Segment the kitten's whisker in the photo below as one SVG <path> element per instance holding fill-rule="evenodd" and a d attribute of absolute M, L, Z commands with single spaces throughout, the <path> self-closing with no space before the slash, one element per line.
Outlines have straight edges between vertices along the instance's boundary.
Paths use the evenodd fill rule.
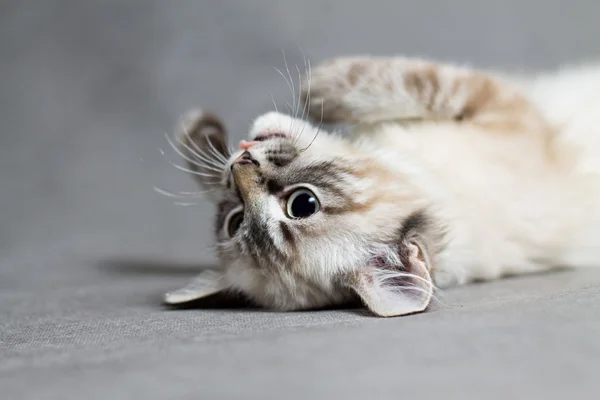
<path fill-rule="evenodd" d="M 305 68 L 305 72 L 307 73 L 308 77 L 308 92 L 304 104 L 301 118 L 304 122 L 301 130 L 294 135 L 294 140 L 293 144 L 296 145 L 302 136 L 308 122 L 305 118 L 305 114 L 308 109 L 307 107 L 310 103 L 310 93 L 312 82 L 312 74 L 311 70 L 310 63 L 302 49 L 297 45 L 303 57 L 304 64 Z M 301 86 L 299 90 L 301 92 Z M 298 84 L 301 85 L 301 83 Z"/>
<path fill-rule="evenodd" d="M 222 172 L 225 166 L 225 163 L 219 160 L 215 160 L 211 158 L 210 157 L 210 156 L 203 152 L 201 153 L 203 154 L 197 154 L 196 152 L 195 156 L 214 167 L 220 172 Z"/>
<path fill-rule="evenodd" d="M 301 153 L 308 149 L 313 143 L 319 134 L 323 124 L 323 120 L 324 106 L 322 102 L 321 105 L 321 119 L 316 132 L 310 143 L 304 148 L 300 150 L 300 154 Z"/>
<path fill-rule="evenodd" d="M 216 159 L 222 162 L 224 166 L 227 162 L 227 158 L 221 153 L 217 150 L 213 144 L 211 139 L 209 138 L 207 138 L 208 143 L 210 148 L 210 152 L 214 155 Z"/>
<path fill-rule="evenodd" d="M 194 175 L 206 177 L 214 177 L 216 176 L 212 174 L 208 174 L 196 171 L 191 170 L 174 163 L 171 163 L 174 167 L 182 171 L 193 174 Z"/>
<path fill-rule="evenodd" d="M 175 145 L 169 135 L 165 133 L 165 136 L 169 144 L 177 154 L 190 163 L 197 166 L 201 168 L 211 169 L 217 172 L 221 172 L 223 167 L 214 163 L 209 159 L 205 159 L 201 157 L 184 142 L 180 139 L 177 141 L 198 159 L 193 161 L 180 150 L 179 146 Z M 202 161 L 206 164 L 199 164 L 198 161 Z M 212 169 L 211 165 L 214 167 Z"/>
<path fill-rule="evenodd" d="M 227 161 L 227 158 L 220 152 L 216 148 L 212 142 L 212 140 L 208 139 L 209 148 L 208 150 L 209 156 L 213 156 L 215 160 L 219 162 L 223 165 L 225 165 Z"/>
<path fill-rule="evenodd" d="M 274 106 L 276 112 L 279 113 L 278 108 L 274 99 L 273 94 L 271 94 L 271 99 Z"/>
<path fill-rule="evenodd" d="M 189 131 L 185 125 L 182 125 L 182 129 L 184 134 L 189 140 L 189 141 L 192 145 L 196 151 L 192 150 L 181 138 L 177 141 L 180 143 L 193 154 L 198 157 L 198 152 L 202 151 L 200 148 L 192 138 L 192 137 Z"/>
<path fill-rule="evenodd" d="M 202 159 L 207 162 L 211 163 L 216 167 L 222 169 L 226 163 L 226 161 L 222 155 L 220 155 L 216 149 L 214 150 L 218 153 L 213 155 L 207 153 L 194 142 L 188 134 L 190 141 L 194 147 L 195 150 L 191 149 L 181 138 L 178 142 L 182 145 L 193 154 L 197 157 Z M 212 141 L 207 137 L 206 138 L 208 143 L 213 149 Z"/>
<path fill-rule="evenodd" d="M 174 151 L 181 157 L 190 163 L 199 167 L 203 167 L 203 165 L 199 163 L 195 160 L 193 160 L 185 155 L 177 146 L 173 143 L 168 134 L 165 133 L 165 137 L 167 141 Z M 161 149 L 161 152 L 164 156 L 164 153 Z"/>
<path fill-rule="evenodd" d="M 277 71 L 285 81 L 286 82 L 291 94 L 292 94 L 292 98 L 295 98 L 295 93 L 293 85 L 288 79 L 285 75 L 279 68 L 275 67 L 274 66 L 275 71 Z M 293 108 L 290 104 L 290 113 L 293 112 Z M 289 106 L 289 102 L 287 102 L 288 104 Z"/>
<path fill-rule="evenodd" d="M 288 87 L 293 94 L 293 89 L 291 84 L 288 79 L 285 75 L 279 68 L 275 67 L 273 67 L 275 71 L 277 71 L 285 81 L 287 83 Z"/>
<path fill-rule="evenodd" d="M 216 160 L 212 157 L 204 152 L 203 150 L 196 146 L 197 151 L 191 149 L 183 140 L 177 140 L 180 144 L 193 154 L 193 156 L 204 163 L 201 167 L 213 170 L 220 173 L 223 171 L 225 164 Z M 181 154 L 180 152 L 177 153 Z"/>
<path fill-rule="evenodd" d="M 304 59 L 305 65 L 305 69 L 308 76 L 308 81 L 307 96 L 306 96 L 302 113 L 301 119 L 305 121 L 299 134 L 295 137 L 294 144 L 295 145 L 302 135 L 305 129 L 308 122 L 305 119 L 305 113 L 308 114 L 308 106 L 310 103 L 311 90 L 312 78 L 312 72 L 311 67 L 310 60 L 308 60 L 304 54 L 301 49 Z"/>
<path fill-rule="evenodd" d="M 298 97 L 298 108 L 294 119 L 298 119 L 298 113 L 300 112 L 301 96 L 302 92 L 300 87 L 302 80 L 301 73 L 299 68 L 296 64 L 296 70 L 297 68 L 299 82 Z M 299 136 L 301 135 L 301 130 L 305 129 L 306 124 L 304 120 L 304 116 L 306 108 L 306 100 L 302 108 L 302 113 L 300 117 L 299 116 L 300 121 L 304 121 L 300 130 L 300 128 L 292 135 Z"/>
<path fill-rule="evenodd" d="M 215 168 L 205 164 L 202 164 L 198 167 L 209 171 L 212 171 L 218 174 L 222 173 L 223 170 L 221 169 Z"/>
<path fill-rule="evenodd" d="M 190 192 L 186 191 L 182 191 L 176 192 L 184 196 L 189 196 L 203 194 L 210 192 L 212 192 L 216 190 L 216 188 L 214 189 L 209 189 L 201 191 L 196 191 Z"/>
<path fill-rule="evenodd" d="M 214 164 L 209 163 L 202 157 L 195 153 L 193 153 L 193 154 L 196 159 L 197 160 L 193 160 L 185 156 L 178 151 L 177 152 L 180 156 L 191 164 L 203 169 L 213 171 L 219 174 L 222 172 L 223 168 L 213 166 Z M 164 156 L 164 151 L 163 154 Z"/>
<path fill-rule="evenodd" d="M 185 206 L 183 207 L 192 206 L 196 206 L 200 204 L 196 202 L 174 202 L 174 205 L 179 206 Z"/>
<path fill-rule="evenodd" d="M 206 193 L 208 193 L 214 191 L 214 190 L 215 189 L 198 192 L 176 192 L 178 193 L 173 192 L 154 186 L 153 189 L 158 193 L 167 197 L 174 198 L 183 199 L 192 198 L 196 198 L 200 197 Z"/>
<path fill-rule="evenodd" d="M 288 80 L 285 76 L 282 71 L 275 67 L 273 68 L 280 74 L 287 84 L 289 89 L 290 89 L 290 92 L 293 93 L 293 90 L 291 85 Z M 290 101 L 285 100 L 286 105 L 288 106 L 290 115 L 293 113 L 293 106 L 288 102 Z"/>
<path fill-rule="evenodd" d="M 289 110 L 289 114 L 291 115 L 293 111 L 292 106 L 289 102 L 289 101 L 286 100 L 285 102 Z"/>
<path fill-rule="evenodd" d="M 298 118 L 298 113 L 300 112 L 301 96 L 301 89 L 300 87 L 302 79 L 302 75 L 298 66 L 299 65 L 295 65 L 296 71 L 297 69 L 298 79 L 298 83 L 299 87 L 298 90 L 298 94 L 297 109 L 295 114 L 295 118 Z"/>
<path fill-rule="evenodd" d="M 170 164 L 177 169 L 181 170 L 182 171 L 196 175 L 201 176 L 213 178 L 218 178 L 218 175 L 214 174 L 203 173 L 201 172 L 191 170 L 176 164 L 167 158 L 165 153 L 162 149 L 158 149 L 165 158 L 169 164 Z"/>
<path fill-rule="evenodd" d="M 191 136 L 185 125 L 182 127 L 185 135 L 189 140 L 195 150 L 191 149 L 180 137 L 178 141 L 181 144 L 189 151 L 195 156 L 206 162 L 208 162 L 221 170 L 225 165 L 216 165 L 210 157 L 206 158 L 201 157 L 200 155 L 203 151 L 195 142 L 191 137 Z"/>
<path fill-rule="evenodd" d="M 206 164 L 205 164 L 201 159 L 200 162 L 195 162 L 190 160 L 186 158 L 190 165 L 191 164 L 195 166 L 204 170 L 211 171 L 215 172 L 217 175 L 221 173 L 223 169 L 219 169 Z"/>
<path fill-rule="evenodd" d="M 285 52 L 282 48 L 282 53 L 284 61 L 284 64 L 291 83 L 293 111 L 294 116 L 296 113 L 296 99 L 295 88 L 292 76 L 288 65 L 287 60 L 285 53 Z M 292 122 L 290 127 L 290 131 L 293 132 L 294 124 L 295 119 L 292 119 Z"/>
<path fill-rule="evenodd" d="M 305 58 L 305 72 L 307 76 L 307 96 L 306 96 L 303 108 L 302 116 L 301 118 L 303 119 L 308 116 L 308 106 L 310 103 L 311 90 L 312 78 L 312 72 L 311 67 L 310 60 L 309 60 Z"/>

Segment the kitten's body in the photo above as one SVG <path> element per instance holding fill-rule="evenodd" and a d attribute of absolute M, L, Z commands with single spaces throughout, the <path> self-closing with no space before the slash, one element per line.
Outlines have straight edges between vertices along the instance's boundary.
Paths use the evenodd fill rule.
<path fill-rule="evenodd" d="M 230 287 L 245 294 L 262 305 L 284 309 L 308 308 L 347 301 L 356 292 L 373 312 L 383 316 L 400 315 L 425 309 L 431 297 L 431 277 L 438 287 L 562 267 L 598 265 L 600 253 L 600 112 L 600 67 L 511 82 L 472 70 L 405 59 L 341 58 L 317 68 L 304 93 L 312 119 L 357 124 L 351 140 L 317 132 L 316 128 L 272 112 L 256 120 L 250 137 L 274 131 L 289 136 L 294 147 L 284 171 L 268 165 L 268 153 L 286 143 L 272 140 L 243 150 L 229 158 L 223 177 L 225 196 L 238 197 L 246 210 L 240 234 L 227 240 L 220 253 L 226 271 L 212 291 Z M 301 184 L 311 178 L 301 174 L 308 167 L 333 160 L 337 170 L 332 178 L 344 183 L 330 194 L 319 194 L 322 211 L 304 220 L 291 219 L 279 210 L 278 201 L 286 199 L 259 186 L 264 175 L 292 174 L 291 184 Z M 248 205 L 251 198 L 266 205 L 256 207 L 256 228 L 267 231 L 273 251 L 285 253 L 275 273 L 252 253 L 247 244 L 252 215 Z M 250 151 L 259 169 L 251 174 L 249 167 L 235 165 L 244 150 Z M 193 131 L 201 132 L 201 125 L 197 122 Z M 271 253 L 263 247 L 263 253 L 268 259 Z"/>
<path fill-rule="evenodd" d="M 526 83 L 522 89 L 548 122 L 548 127 L 541 132 L 515 130 L 512 126 L 492 128 L 443 121 L 402 124 L 393 123 L 371 124 L 357 128 L 355 142 L 368 151 L 376 152 L 393 168 L 404 174 L 414 168 L 413 178 L 425 186 L 447 230 L 447 245 L 438 257 L 434 275 L 438 287 L 465 283 L 478 279 L 486 280 L 512 274 L 521 274 L 558 267 L 600 265 L 600 65 L 597 69 L 567 71 L 538 78 Z"/>

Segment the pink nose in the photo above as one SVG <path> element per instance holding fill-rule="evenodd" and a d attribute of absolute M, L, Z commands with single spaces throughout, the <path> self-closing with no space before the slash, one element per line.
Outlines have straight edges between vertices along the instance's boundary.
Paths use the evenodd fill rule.
<path fill-rule="evenodd" d="M 247 150 L 259 143 L 258 141 L 252 141 L 248 142 L 244 140 L 242 140 L 239 144 L 239 149 L 242 150 Z"/>

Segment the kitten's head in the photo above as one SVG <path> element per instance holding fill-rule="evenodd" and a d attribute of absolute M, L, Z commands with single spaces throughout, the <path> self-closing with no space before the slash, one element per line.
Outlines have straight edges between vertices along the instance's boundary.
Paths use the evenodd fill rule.
<path fill-rule="evenodd" d="M 182 149 L 195 176 L 217 204 L 217 214 L 214 228 L 222 270 L 204 272 L 186 288 L 167 294 L 166 303 L 176 304 L 206 296 L 222 290 L 241 293 L 259 305 L 280 310 L 309 309 L 341 304 L 359 298 L 376 314 L 383 316 L 403 315 L 424 310 L 430 301 L 433 289 L 430 273 L 431 265 L 429 233 L 432 227 L 425 213 L 418 189 L 388 169 L 375 153 L 367 154 L 343 137 L 321 131 L 307 122 L 276 113 L 265 114 L 255 121 L 250 133 L 250 142 L 241 141 L 239 150 L 229 153 L 224 124 L 213 115 L 198 113 L 190 117 L 182 138 Z"/>

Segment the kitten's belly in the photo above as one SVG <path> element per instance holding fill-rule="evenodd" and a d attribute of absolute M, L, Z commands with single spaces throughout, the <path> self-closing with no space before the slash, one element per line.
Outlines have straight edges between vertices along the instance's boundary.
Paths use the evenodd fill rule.
<path fill-rule="evenodd" d="M 563 258 L 569 239 L 575 236 L 580 223 L 585 219 L 584 209 L 571 207 L 585 194 L 584 189 L 549 167 L 538 147 L 524 135 L 522 140 L 514 135 L 503 138 L 490 133 L 462 127 L 424 124 L 418 127 L 407 129 L 388 126 L 376 132 L 371 138 L 391 168 L 399 168 L 405 175 L 408 167 L 412 168 L 417 179 L 422 179 L 432 196 L 431 201 L 437 208 L 438 215 L 449 228 L 448 246 L 440 255 L 434 275 L 439 286 L 464 283 L 477 279 L 493 279 L 509 274 L 529 273 L 557 266 Z"/>
<path fill-rule="evenodd" d="M 537 105 L 549 122 L 559 128 L 558 145 L 559 151 L 568 151 L 572 146 L 577 152 L 577 167 L 580 172 L 591 172 L 600 174 L 600 64 L 592 64 L 579 67 L 567 68 L 561 71 L 541 76 L 524 85 L 525 91 L 529 94 L 532 101 Z"/>

